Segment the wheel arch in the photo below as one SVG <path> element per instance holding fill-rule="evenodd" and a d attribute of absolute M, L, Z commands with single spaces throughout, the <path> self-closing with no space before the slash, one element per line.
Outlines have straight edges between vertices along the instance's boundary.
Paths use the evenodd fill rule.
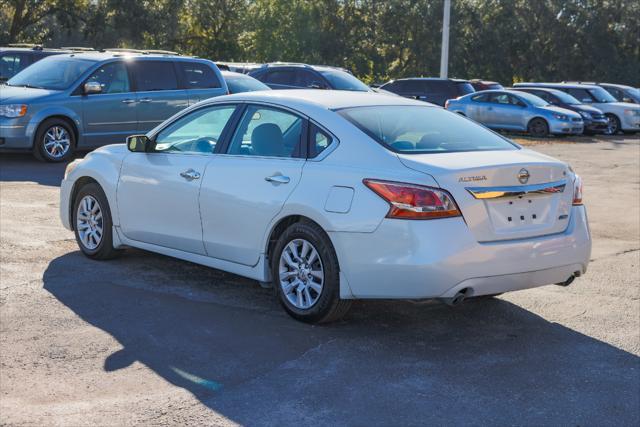
<path fill-rule="evenodd" d="M 551 128 L 549 120 L 543 116 L 539 115 L 535 115 L 527 121 L 526 128 L 526 132 L 529 133 L 530 131 L 530 126 L 533 121 L 539 119 L 544 121 L 547 127 L 548 133 L 551 134 Z"/>
<path fill-rule="evenodd" d="M 36 113 L 31 119 L 27 127 L 27 133 L 31 139 L 31 147 L 34 148 L 38 131 L 46 120 L 53 119 L 59 119 L 65 121 L 71 128 L 74 134 L 75 144 L 74 148 L 77 148 L 80 144 L 82 137 L 80 130 L 81 122 L 80 117 L 74 110 L 67 108 L 47 108 Z"/>
<path fill-rule="evenodd" d="M 72 219 L 73 217 L 73 212 L 78 192 L 79 194 L 80 189 L 89 184 L 94 183 L 102 188 L 104 193 L 104 189 L 97 180 L 90 176 L 82 176 L 75 181 L 71 190 L 69 200 L 69 207 L 68 205 L 69 213 L 69 218 Z M 75 231 L 73 219 L 70 222 L 71 229 Z"/>

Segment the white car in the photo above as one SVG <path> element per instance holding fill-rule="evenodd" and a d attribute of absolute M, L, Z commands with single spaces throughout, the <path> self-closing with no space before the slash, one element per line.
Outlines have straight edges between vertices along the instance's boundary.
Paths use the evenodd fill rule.
<path fill-rule="evenodd" d="M 136 247 L 238 274 L 272 285 L 286 312 L 305 322 L 327 322 L 343 316 L 355 298 L 441 299 L 455 305 L 464 299 L 551 284 L 568 284 L 586 271 L 592 246 L 579 177 L 563 162 L 523 148 L 468 119 L 424 102 L 370 93 L 307 90 L 250 92 L 210 99 L 186 109 L 145 135 L 129 137 L 127 144 L 102 147 L 68 166 L 61 187 L 61 218 L 65 227 L 74 231 L 80 250 L 93 259 L 111 258 L 120 247 Z"/>

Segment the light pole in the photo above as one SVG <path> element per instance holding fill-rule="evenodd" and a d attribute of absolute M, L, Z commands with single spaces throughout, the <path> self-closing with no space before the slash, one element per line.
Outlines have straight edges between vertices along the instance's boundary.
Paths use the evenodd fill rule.
<path fill-rule="evenodd" d="M 442 38 L 441 55 L 440 74 L 440 78 L 448 78 L 448 67 L 449 45 L 449 32 L 450 14 L 451 0 L 444 0 L 444 10 L 443 17 Z"/>

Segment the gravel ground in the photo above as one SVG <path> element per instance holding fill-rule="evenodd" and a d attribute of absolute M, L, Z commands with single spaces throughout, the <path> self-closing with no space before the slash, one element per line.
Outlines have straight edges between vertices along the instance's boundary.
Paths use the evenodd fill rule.
<path fill-rule="evenodd" d="M 454 309 L 435 302 L 358 302 L 343 322 L 317 328 L 292 321 L 278 306 L 270 291 L 237 276 L 138 250 L 128 250 L 120 258 L 107 262 L 94 262 L 79 254 L 72 233 L 63 229 L 58 220 L 58 186 L 64 167 L 38 163 L 25 156 L 4 156 L 0 161 L 0 421 L 4 425 L 246 424 L 251 425 L 415 425 L 419 424 L 640 425 L 640 141 L 636 136 L 605 139 L 518 140 L 536 149 L 570 162 L 585 181 L 585 200 L 590 216 L 594 245 L 588 273 L 567 288 L 552 286 L 511 293 L 498 298 L 468 303 Z"/>

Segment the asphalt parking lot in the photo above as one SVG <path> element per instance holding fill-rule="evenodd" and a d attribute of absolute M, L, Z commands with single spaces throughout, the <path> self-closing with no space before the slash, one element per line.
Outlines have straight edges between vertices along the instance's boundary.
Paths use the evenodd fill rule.
<path fill-rule="evenodd" d="M 640 425 L 640 137 L 626 137 L 524 141 L 540 151 L 570 162 L 585 181 L 585 195 L 594 243 L 590 271 L 567 288 L 551 286 L 508 294 L 494 299 L 468 302 L 454 309 L 435 302 L 358 301 L 343 321 L 326 326 L 310 326 L 293 321 L 279 308 L 271 292 L 244 278 L 138 250 L 128 250 L 118 259 L 106 262 L 91 261 L 79 253 L 72 233 L 62 228 L 58 218 L 58 186 L 64 166 L 38 163 L 27 156 L 2 155 L 0 165 L 0 425 L 246 424 L 251 425 L 416 425 L 421 424 Z"/>

